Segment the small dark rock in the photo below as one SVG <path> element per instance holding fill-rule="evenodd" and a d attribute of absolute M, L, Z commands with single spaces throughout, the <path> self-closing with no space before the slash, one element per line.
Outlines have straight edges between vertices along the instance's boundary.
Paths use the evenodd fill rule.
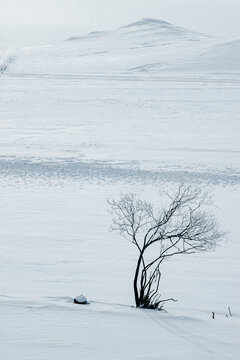
<path fill-rule="evenodd" d="M 76 296 L 78 297 L 74 298 L 74 303 L 77 304 L 81 304 L 83 305 L 88 304 L 86 297 L 83 295 L 79 295 L 81 296 Z"/>

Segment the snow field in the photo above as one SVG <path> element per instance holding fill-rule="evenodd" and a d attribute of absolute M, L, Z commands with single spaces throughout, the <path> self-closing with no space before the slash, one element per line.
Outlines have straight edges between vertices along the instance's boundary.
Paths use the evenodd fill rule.
<path fill-rule="evenodd" d="M 0 91 L 0 199 L 1 278 L 0 355 L 5 360 L 20 360 L 102 359 L 157 359 L 238 360 L 240 351 L 239 342 L 239 204 L 240 197 L 239 130 L 239 42 L 216 39 L 152 19 L 144 20 L 112 32 L 93 33 L 58 43 L 16 51 L 14 61 L 8 62 L 10 55 L 5 51 L 0 53 Z M 164 188 L 173 189 L 181 179 L 190 184 L 196 184 L 213 192 L 216 215 L 223 230 L 228 231 L 228 241 L 221 244 L 214 252 L 174 258 L 164 264 L 161 292 L 163 298 L 174 297 L 179 302 L 166 304 L 167 313 L 134 309 L 132 282 L 136 253 L 131 243 L 108 231 L 111 218 L 107 211 L 106 199 L 131 190 L 157 204 L 158 192 Z M 88 306 L 73 305 L 73 298 L 82 293 L 91 301 Z M 234 317 L 226 317 L 229 305 Z"/>

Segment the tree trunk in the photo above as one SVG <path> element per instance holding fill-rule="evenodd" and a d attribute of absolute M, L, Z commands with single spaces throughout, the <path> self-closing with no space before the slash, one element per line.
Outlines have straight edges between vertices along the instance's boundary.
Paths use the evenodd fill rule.
<path fill-rule="evenodd" d="M 135 273 L 133 286 L 134 286 L 135 303 L 137 308 L 140 306 L 139 296 L 138 289 L 138 279 L 140 267 L 143 255 L 142 251 L 139 256 Z"/>

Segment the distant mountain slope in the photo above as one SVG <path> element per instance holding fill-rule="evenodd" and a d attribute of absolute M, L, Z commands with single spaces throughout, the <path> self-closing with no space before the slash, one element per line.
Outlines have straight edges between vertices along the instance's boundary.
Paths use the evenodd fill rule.
<path fill-rule="evenodd" d="M 151 19 L 142 19 L 141 21 L 135 22 L 128 25 L 122 27 L 114 31 L 93 32 L 83 36 L 79 37 L 74 37 L 65 41 L 88 40 L 86 41 L 93 40 L 103 37 L 114 40 L 119 40 L 112 44 L 111 48 L 120 48 L 124 43 L 126 47 L 131 44 L 134 45 L 139 45 L 139 47 L 145 47 L 146 44 L 144 40 L 148 41 L 147 45 L 156 45 L 161 44 L 168 38 L 171 40 L 177 41 L 188 40 L 192 41 L 196 40 L 197 41 L 203 39 L 210 38 L 210 36 L 191 31 L 187 29 L 173 25 L 167 22 L 161 20 Z"/>
<path fill-rule="evenodd" d="M 73 37 L 61 42 L 32 48 L 26 48 L 20 51 L 18 60 L 8 71 L 13 72 L 19 72 L 43 74 L 71 74 L 94 73 L 114 74 L 125 73 L 157 73 L 168 70 L 175 71 L 211 71 L 228 72 L 240 70 L 240 41 L 227 42 L 183 28 L 176 26 L 164 21 L 152 19 L 144 19 L 112 31 L 95 32 L 79 37 Z"/>
<path fill-rule="evenodd" d="M 224 69 L 234 71 L 240 71 L 240 40 L 236 40 L 234 41 L 229 41 L 217 44 L 209 48 L 206 52 L 202 54 L 196 59 L 195 58 L 195 63 L 188 67 L 190 71 L 192 65 L 194 69 L 209 71 L 221 71 Z"/>
<path fill-rule="evenodd" d="M 5 72 L 10 64 L 13 62 L 14 58 L 12 51 L 9 50 L 5 48 L 1 49 L 0 50 L 0 74 Z"/>

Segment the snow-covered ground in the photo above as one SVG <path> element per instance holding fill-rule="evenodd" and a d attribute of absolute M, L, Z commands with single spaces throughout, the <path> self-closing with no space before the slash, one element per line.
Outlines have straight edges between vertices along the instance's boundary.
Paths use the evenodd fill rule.
<path fill-rule="evenodd" d="M 239 117 L 240 111 L 240 41 L 215 38 L 192 32 L 158 20 L 146 19 L 114 31 L 94 33 L 43 46 L 14 50 L 0 49 L 0 123 L 1 141 L 0 145 L 1 249 L 0 255 L 1 273 L 0 356 L 5 360 L 77 359 L 81 357 L 88 359 L 226 359 L 237 360 L 240 354 L 239 335 L 240 262 L 239 225 L 240 175 Z M 179 302 L 166 304 L 166 312 L 155 312 L 133 308 L 132 280 L 136 256 L 135 250 L 129 242 L 108 231 L 110 216 L 107 211 L 106 199 L 122 192 L 133 191 L 157 202 L 158 191 L 164 188 L 173 188 L 180 180 L 212 190 L 217 216 L 223 230 L 228 231 L 228 239 L 215 252 L 173 259 L 163 266 L 162 297 L 176 297 Z M 73 297 L 82 293 L 86 296 L 91 304 L 84 306 L 73 305 Z M 229 305 L 233 313 L 233 317 L 226 317 Z M 216 314 L 215 320 L 211 318 L 213 310 Z"/>

